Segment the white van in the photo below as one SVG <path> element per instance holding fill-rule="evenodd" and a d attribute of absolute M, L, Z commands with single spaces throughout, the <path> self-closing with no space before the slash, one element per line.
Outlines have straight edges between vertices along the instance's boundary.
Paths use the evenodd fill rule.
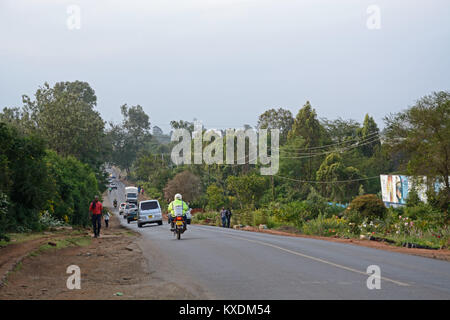
<path fill-rule="evenodd" d="M 160 205 L 158 200 L 147 200 L 139 202 L 138 213 L 138 226 L 139 228 L 146 224 L 153 223 L 158 223 L 158 225 L 163 225 L 162 218 L 162 213 Z"/>

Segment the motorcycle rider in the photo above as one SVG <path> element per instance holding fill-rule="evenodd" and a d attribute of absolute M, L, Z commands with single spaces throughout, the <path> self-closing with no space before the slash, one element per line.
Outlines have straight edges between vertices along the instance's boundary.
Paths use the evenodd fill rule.
<path fill-rule="evenodd" d="M 186 215 L 186 214 L 189 209 L 188 205 L 183 201 L 182 200 L 182 195 L 178 193 L 174 196 L 174 201 L 171 202 L 168 207 L 170 223 L 171 223 L 171 231 L 174 231 L 174 218 L 176 217 L 176 213 L 178 212 L 182 213 L 182 216 L 184 220 L 185 230 L 187 230 Z"/>
<path fill-rule="evenodd" d="M 116 209 L 117 206 L 117 199 L 114 199 L 113 204 Z"/>

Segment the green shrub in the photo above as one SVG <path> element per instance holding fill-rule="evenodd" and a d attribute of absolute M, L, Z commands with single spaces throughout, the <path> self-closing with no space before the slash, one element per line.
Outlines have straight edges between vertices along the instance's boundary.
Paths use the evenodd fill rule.
<path fill-rule="evenodd" d="M 48 211 L 44 211 L 40 216 L 39 221 L 41 228 L 46 229 L 53 227 L 64 226 L 65 224 L 64 222 L 51 215 Z"/>
<path fill-rule="evenodd" d="M 220 218 L 218 213 L 216 212 L 197 212 L 192 218 L 192 223 L 202 224 L 215 225 L 220 225 Z"/>
<path fill-rule="evenodd" d="M 220 209 L 225 203 L 224 192 L 223 188 L 222 188 L 215 184 L 210 184 L 212 185 L 209 185 L 206 191 L 208 202 L 207 207 L 212 210 L 220 210 Z"/>
<path fill-rule="evenodd" d="M 304 223 L 301 229 L 302 233 L 309 235 L 330 236 L 334 236 L 346 233 L 347 228 L 347 224 L 345 220 L 337 217 L 328 218 L 323 215 L 319 215 L 317 218 Z"/>
<path fill-rule="evenodd" d="M 362 218 L 366 218 L 370 220 L 379 219 L 383 219 L 386 212 L 386 208 L 383 202 L 376 195 L 372 194 L 368 194 L 366 195 L 358 196 L 353 200 L 348 208 L 348 211 L 354 211 L 359 213 Z"/>
<path fill-rule="evenodd" d="M 265 209 L 259 209 L 252 212 L 253 218 L 253 226 L 258 226 L 262 224 L 264 225 L 268 225 L 269 223 L 269 212 Z"/>
<path fill-rule="evenodd" d="M 9 237 L 7 236 L 6 235 L 6 223 L 8 208 L 10 204 L 8 200 L 7 195 L 0 191 L 0 241 L 3 240 L 9 241 Z"/>

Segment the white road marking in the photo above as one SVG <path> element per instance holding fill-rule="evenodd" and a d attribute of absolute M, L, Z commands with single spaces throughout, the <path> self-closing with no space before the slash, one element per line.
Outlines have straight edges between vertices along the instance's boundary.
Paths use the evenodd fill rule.
<path fill-rule="evenodd" d="M 209 228 L 203 228 L 200 226 L 195 226 L 200 228 L 200 229 L 223 233 L 229 237 L 259 244 L 270 247 L 299 256 L 323 263 L 345 270 L 364 275 L 364 276 L 368 276 L 367 272 L 362 271 L 335 263 L 322 259 L 311 256 L 295 251 L 288 249 L 263 241 L 250 239 L 233 235 L 229 232 L 224 231 L 220 230 L 212 230 Z M 381 279 L 395 284 L 401 286 L 410 286 L 410 284 L 388 278 L 382 276 Z"/>
<path fill-rule="evenodd" d="M 306 258 L 329 265 L 345 270 L 364 275 L 365 277 L 369 275 L 365 272 L 345 266 L 338 264 L 322 259 L 311 256 L 295 251 L 288 249 L 266 242 L 258 240 L 254 240 L 237 236 L 233 236 L 228 234 L 227 236 L 233 238 L 255 243 L 274 248 L 288 253 Z M 391 282 L 400 286 L 410 286 L 410 284 L 391 279 L 383 276 L 382 275 L 381 279 L 386 281 Z"/>

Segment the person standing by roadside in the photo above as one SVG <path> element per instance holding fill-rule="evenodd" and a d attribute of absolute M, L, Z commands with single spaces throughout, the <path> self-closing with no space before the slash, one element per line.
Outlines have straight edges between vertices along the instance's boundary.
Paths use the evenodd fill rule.
<path fill-rule="evenodd" d="M 93 226 L 94 236 L 96 238 L 98 238 L 100 234 L 101 224 L 102 212 L 103 208 L 102 204 L 98 200 L 98 196 L 95 196 L 93 203 L 92 201 L 89 209 L 91 213 L 92 224 Z"/>
<path fill-rule="evenodd" d="M 109 224 L 110 215 L 108 211 L 106 211 L 104 215 L 102 216 L 104 216 L 105 224 L 106 228 L 108 228 Z"/>
<path fill-rule="evenodd" d="M 227 228 L 230 228 L 230 225 L 232 213 L 230 208 L 229 207 L 226 211 L 226 224 Z"/>
<path fill-rule="evenodd" d="M 222 207 L 222 209 L 220 213 L 222 223 L 222 227 L 224 227 L 225 229 L 227 220 L 226 214 L 226 211 L 224 207 Z"/>
<path fill-rule="evenodd" d="M 138 194 L 142 193 L 141 192 L 141 187 L 139 184 L 138 189 Z"/>

